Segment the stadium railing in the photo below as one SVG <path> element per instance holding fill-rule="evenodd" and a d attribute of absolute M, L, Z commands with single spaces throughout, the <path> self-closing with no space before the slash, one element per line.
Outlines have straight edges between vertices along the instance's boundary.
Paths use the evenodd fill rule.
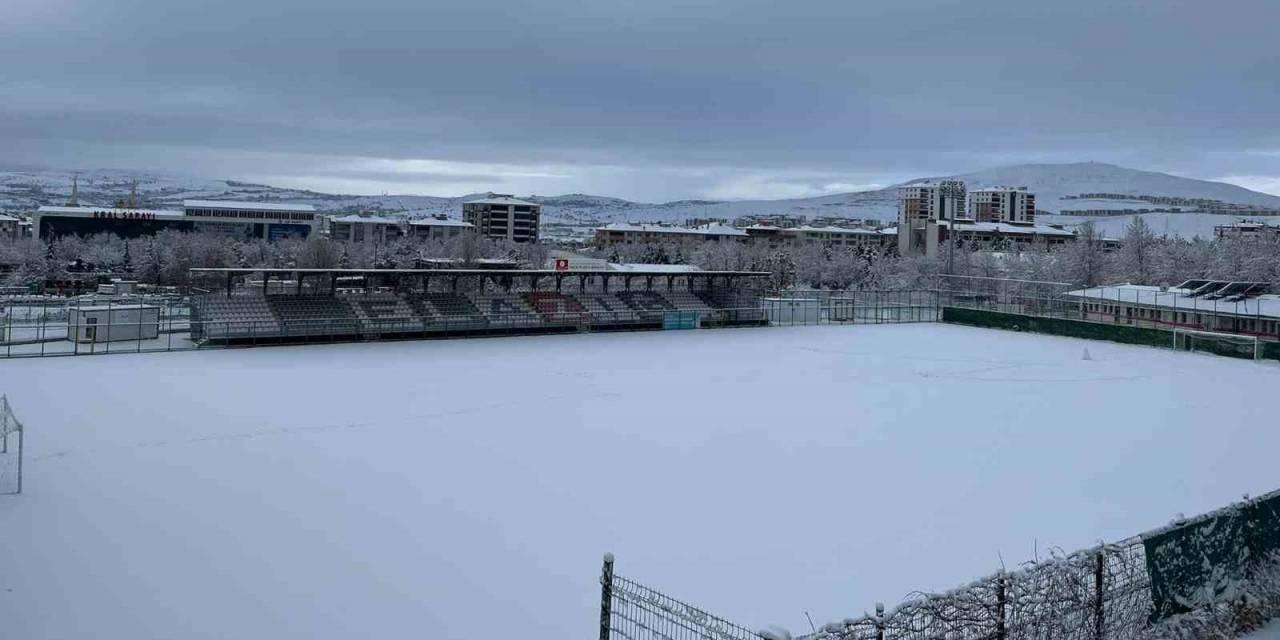
<path fill-rule="evenodd" d="M 84 302 L 58 298 L 0 299 L 5 311 L 0 327 L 0 357 L 27 357 L 151 352 L 250 346 L 261 344 L 334 341 L 363 341 L 431 337 L 559 332 L 583 332 L 672 328 L 710 328 L 770 325 L 869 324 L 938 321 L 940 308 L 937 296 L 927 290 L 902 291 L 798 292 L 764 299 L 756 305 L 698 309 L 603 310 L 598 308 L 554 313 L 522 312 L 476 316 L 417 316 L 387 320 L 356 315 L 329 318 L 209 319 L 199 296 L 188 299 L 174 296 L 102 300 L 105 305 L 146 303 L 160 307 L 158 323 L 115 323 L 110 317 L 99 327 L 100 337 L 123 332 L 136 337 L 126 340 L 76 341 L 67 339 L 68 308 Z M 155 338 L 144 338 L 137 329 L 155 325 Z M 683 316 L 680 322 L 666 322 L 670 313 Z M 807 310 L 783 309 L 787 304 Z"/>

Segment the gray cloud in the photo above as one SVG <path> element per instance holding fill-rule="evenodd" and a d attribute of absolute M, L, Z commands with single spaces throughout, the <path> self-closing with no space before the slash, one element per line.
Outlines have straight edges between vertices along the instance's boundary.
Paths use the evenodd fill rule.
<path fill-rule="evenodd" d="M 233 177 L 292 176 L 314 187 L 341 183 L 456 190 L 487 182 L 518 192 L 593 191 L 653 200 L 766 190 L 782 195 L 1030 160 L 1107 160 L 1201 177 L 1248 176 L 1258 185 L 1280 174 L 1275 106 L 1280 103 L 1280 53 L 1270 39 L 1275 10 L 1268 0 L 1218 2 L 1095 0 L 1051 5 L 1008 0 L 961 2 L 942 0 L 784 3 L 760 1 L 616 2 L 485 0 L 441 4 L 417 0 L 319 1 L 11 0 L 0 7 L 0 58 L 10 62 L 0 76 L 0 161 L 33 163 L 95 158 L 117 166 L 226 171 L 227 158 L 240 158 Z M 460 163 L 453 175 L 374 175 L 342 172 L 359 158 Z M 525 176 L 469 171 L 477 165 L 530 166 Z"/>

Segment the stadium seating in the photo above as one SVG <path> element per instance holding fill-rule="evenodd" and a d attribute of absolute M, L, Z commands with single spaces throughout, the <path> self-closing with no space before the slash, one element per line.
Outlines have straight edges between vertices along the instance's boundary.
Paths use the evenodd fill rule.
<path fill-rule="evenodd" d="M 585 306 L 572 296 L 557 292 L 533 292 L 524 294 L 525 299 L 533 310 L 540 314 L 545 322 L 562 323 L 578 323 L 588 319 L 589 315 Z"/>
<path fill-rule="evenodd" d="M 566 326 L 627 327 L 654 326 L 669 318 L 669 312 L 697 312 L 704 322 L 726 322 L 722 308 L 702 293 L 685 290 L 630 290 L 615 292 L 493 292 L 464 294 L 439 292 L 403 294 L 383 292 L 334 297 L 281 295 L 228 297 L 215 294 L 200 296 L 198 318 L 202 328 L 201 338 L 214 340 L 284 338 L 319 336 L 372 336 L 385 334 L 487 330 L 562 329 Z"/>
<path fill-rule="evenodd" d="M 694 292 L 686 290 L 664 291 L 661 295 L 677 309 L 684 311 L 691 311 L 708 312 L 712 311 L 713 307 L 707 300 L 700 295 Z"/>
<path fill-rule="evenodd" d="M 268 296 L 267 301 L 280 323 L 282 336 L 337 335 L 352 335 L 360 332 L 359 321 L 350 306 L 344 300 L 329 297 L 291 296 Z"/>
<path fill-rule="evenodd" d="M 473 303 L 487 319 L 491 327 L 506 327 L 535 326 L 541 323 L 541 319 L 521 294 L 517 293 L 486 293 L 469 296 Z"/>
<path fill-rule="evenodd" d="M 347 299 L 359 320 L 364 332 L 374 334 L 424 331 L 423 318 L 403 299 L 391 293 L 378 293 L 369 295 L 354 297 Z"/>
<path fill-rule="evenodd" d="M 583 306 L 590 315 L 593 322 L 602 324 L 623 323 L 633 322 L 638 319 L 634 311 L 614 294 L 596 293 L 579 293 L 575 297 Z"/>
<path fill-rule="evenodd" d="M 661 319 L 666 311 L 678 310 L 672 303 L 668 301 L 658 292 L 646 290 L 639 291 L 623 291 L 616 294 L 618 298 L 628 305 L 639 317 L 646 319 Z"/>
<path fill-rule="evenodd" d="M 407 301 L 427 322 L 429 328 L 441 328 L 475 326 L 487 326 L 487 320 L 473 302 L 463 295 L 454 293 L 425 293 L 418 296 L 407 297 Z"/>
<path fill-rule="evenodd" d="M 264 298 L 253 296 L 228 297 L 216 295 L 202 297 L 198 318 L 202 323 L 201 330 L 203 335 L 210 338 L 221 338 L 250 337 L 258 335 L 277 335 L 281 327 Z"/>

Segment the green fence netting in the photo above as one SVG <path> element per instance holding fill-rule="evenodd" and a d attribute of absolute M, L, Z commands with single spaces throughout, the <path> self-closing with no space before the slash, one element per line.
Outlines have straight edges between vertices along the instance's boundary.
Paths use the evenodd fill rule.
<path fill-rule="evenodd" d="M 1155 621 L 1235 598 L 1251 579 L 1259 561 L 1280 550 L 1280 492 L 1266 496 L 1143 535 L 1153 605 L 1151 620 Z"/>

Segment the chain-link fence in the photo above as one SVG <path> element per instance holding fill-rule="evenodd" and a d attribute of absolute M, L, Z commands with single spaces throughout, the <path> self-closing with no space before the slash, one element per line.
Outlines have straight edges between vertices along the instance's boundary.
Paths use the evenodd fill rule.
<path fill-rule="evenodd" d="M 799 640 L 1129 640 L 1158 636 L 1161 625 L 1181 622 L 1176 614 L 1206 614 L 1230 633 L 1254 627 L 1280 611 L 1280 490 L 1118 542 L 1067 554 L 1053 553 L 1049 559 L 998 572 L 946 593 L 923 593 L 891 609 L 827 625 Z M 751 631 L 652 589 L 613 574 L 613 557 L 606 556 L 602 585 L 601 640 L 624 638 L 628 640 L 760 640 L 773 634 Z"/>
<path fill-rule="evenodd" d="M 762 635 L 614 573 L 612 555 L 606 555 L 601 578 L 602 595 L 599 640 L 760 640 Z"/>

